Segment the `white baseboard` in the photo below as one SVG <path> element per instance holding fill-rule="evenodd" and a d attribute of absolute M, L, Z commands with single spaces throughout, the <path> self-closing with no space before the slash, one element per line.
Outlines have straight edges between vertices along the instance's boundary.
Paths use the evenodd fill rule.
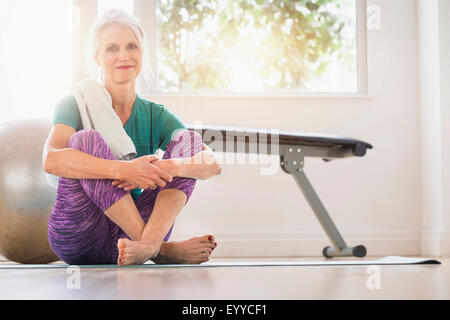
<path fill-rule="evenodd" d="M 331 244 L 326 236 L 323 232 L 313 232 L 285 233 L 281 232 L 279 233 L 212 233 L 217 240 L 218 245 L 214 252 L 214 257 L 220 258 L 249 257 L 322 257 L 322 251 L 325 246 L 331 246 Z M 367 256 L 381 256 L 394 255 L 417 256 L 421 254 L 421 249 L 420 232 L 402 231 L 384 231 L 382 232 L 347 232 L 342 234 L 347 245 L 352 246 L 363 244 L 367 250 Z M 175 234 L 169 239 L 177 241 L 191 238 L 199 234 Z"/>
<path fill-rule="evenodd" d="M 442 230 L 426 230 L 421 232 L 421 251 L 423 255 L 446 256 L 450 256 L 450 230 L 446 229 Z"/>

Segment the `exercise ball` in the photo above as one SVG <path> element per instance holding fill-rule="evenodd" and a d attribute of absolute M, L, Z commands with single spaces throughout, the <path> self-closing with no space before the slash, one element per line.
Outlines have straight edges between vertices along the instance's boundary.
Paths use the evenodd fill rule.
<path fill-rule="evenodd" d="M 43 146 L 51 128 L 51 123 L 49 119 L 40 119 L 38 120 L 20 120 L 0 123 L 0 254 L 12 261 L 22 263 L 47 263 L 59 260 L 48 243 L 47 230 L 48 220 L 56 198 L 56 188 L 49 183 L 47 174 L 43 169 L 42 158 Z"/>

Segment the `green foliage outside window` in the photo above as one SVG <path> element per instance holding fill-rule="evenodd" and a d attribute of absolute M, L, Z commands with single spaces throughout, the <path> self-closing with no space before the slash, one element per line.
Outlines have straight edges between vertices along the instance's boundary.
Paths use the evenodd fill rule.
<path fill-rule="evenodd" d="M 356 56 L 355 32 L 356 0 L 300 0 L 296 1 L 282 0 L 160 0 L 157 8 L 158 26 L 158 46 L 157 55 L 159 88 L 168 91 L 204 89 L 236 90 L 248 88 L 259 90 L 282 89 L 304 89 L 307 82 L 316 77 L 320 77 L 327 73 L 329 64 L 334 62 L 348 67 L 349 72 L 354 72 Z M 353 16 L 341 14 L 343 10 L 350 12 Z M 236 82 L 241 84 L 241 88 L 236 86 Z"/>

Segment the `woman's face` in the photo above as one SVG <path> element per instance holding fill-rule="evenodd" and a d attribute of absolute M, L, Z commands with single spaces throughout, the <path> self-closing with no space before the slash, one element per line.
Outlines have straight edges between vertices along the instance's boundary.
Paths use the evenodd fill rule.
<path fill-rule="evenodd" d="M 117 84 L 123 84 L 135 80 L 138 76 L 142 67 L 142 51 L 137 39 L 129 28 L 119 25 L 111 25 L 102 30 L 99 39 L 99 46 L 96 57 L 97 62 L 103 71 L 105 84 L 109 82 L 113 82 Z"/>

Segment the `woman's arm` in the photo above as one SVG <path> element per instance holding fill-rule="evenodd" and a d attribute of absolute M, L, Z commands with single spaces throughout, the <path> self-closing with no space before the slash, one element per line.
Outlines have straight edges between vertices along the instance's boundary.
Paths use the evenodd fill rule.
<path fill-rule="evenodd" d="M 45 144 L 43 154 L 43 167 L 46 172 L 57 176 L 76 179 L 128 179 L 138 188 L 156 188 L 156 186 L 164 187 L 167 181 L 172 181 L 172 176 L 168 173 L 154 165 L 151 162 L 158 158 L 153 155 L 137 158 L 130 161 L 110 160 L 98 158 L 73 148 L 67 148 L 69 140 L 72 135 L 75 131 L 72 127 L 62 124 L 57 124 L 53 126 Z"/>
<path fill-rule="evenodd" d="M 43 152 L 43 168 L 47 173 L 62 177 L 77 179 L 114 179 L 122 177 L 123 166 L 122 161 L 101 159 L 88 154 L 73 148 L 67 148 L 70 137 L 76 132 L 73 128 L 64 124 L 55 124 L 52 128 L 46 141 Z"/>
<path fill-rule="evenodd" d="M 205 180 L 210 178 L 221 173 L 221 168 L 218 163 L 217 159 L 212 151 L 207 145 L 203 144 L 202 151 L 189 158 L 176 158 L 172 159 L 174 163 L 175 170 L 174 172 L 176 176 L 186 177 L 196 179 Z M 156 162 L 155 165 L 159 165 Z"/>
<path fill-rule="evenodd" d="M 152 163 L 174 177 L 186 177 L 196 179 L 205 180 L 213 176 L 221 173 L 221 169 L 214 154 L 210 148 L 203 143 L 202 151 L 189 158 L 178 158 L 162 159 L 154 161 Z M 137 187 L 124 179 L 117 179 L 112 182 L 113 185 L 126 190 L 131 190 Z"/>

